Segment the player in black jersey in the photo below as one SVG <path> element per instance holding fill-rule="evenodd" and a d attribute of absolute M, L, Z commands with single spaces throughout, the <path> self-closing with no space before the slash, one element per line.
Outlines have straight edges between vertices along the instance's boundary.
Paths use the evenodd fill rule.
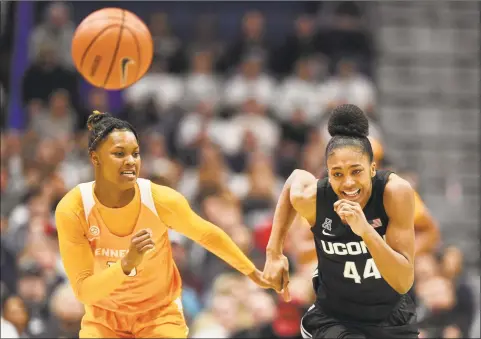
<path fill-rule="evenodd" d="M 288 284 L 288 262 L 282 251 L 287 231 L 297 212 L 309 222 L 314 236 L 319 266 L 314 275 L 313 281 L 317 296 L 316 301 L 304 316 L 301 323 L 301 332 L 304 338 L 417 338 L 415 306 L 411 293 L 414 277 L 414 192 L 409 183 L 392 172 L 376 170 L 371 145 L 367 137 L 369 130 L 368 122 L 362 111 L 354 105 L 341 105 L 334 110 L 328 123 L 331 136 L 326 148 L 327 178 L 318 180 L 310 173 L 300 170 L 294 171 L 285 184 L 276 208 L 272 230 L 267 249 L 267 259 L 263 276 L 275 285 L 277 290 L 283 293 L 285 299 L 289 299 Z"/>

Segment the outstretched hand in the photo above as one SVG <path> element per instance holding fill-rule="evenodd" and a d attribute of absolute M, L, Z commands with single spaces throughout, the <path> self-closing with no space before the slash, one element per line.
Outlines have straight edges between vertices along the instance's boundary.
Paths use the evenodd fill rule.
<path fill-rule="evenodd" d="M 287 302 L 291 300 L 288 286 L 289 282 L 289 265 L 287 257 L 281 254 L 277 255 L 268 255 L 264 269 L 263 277 L 272 287 L 278 293 L 282 295 L 283 299 Z"/>
<path fill-rule="evenodd" d="M 270 289 L 270 288 L 274 289 L 274 287 L 270 282 L 265 279 L 264 280 L 263 274 L 264 273 L 257 269 L 254 272 L 249 275 L 249 278 L 260 287 L 266 289 Z"/>

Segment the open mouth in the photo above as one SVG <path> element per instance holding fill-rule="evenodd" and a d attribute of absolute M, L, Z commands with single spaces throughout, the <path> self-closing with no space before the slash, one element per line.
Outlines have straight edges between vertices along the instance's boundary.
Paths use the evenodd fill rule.
<path fill-rule="evenodd" d="M 136 172 L 134 171 L 123 171 L 122 170 L 121 175 L 130 179 L 135 179 L 136 177 Z"/>
<path fill-rule="evenodd" d="M 359 196 L 361 190 L 359 189 L 355 190 L 349 191 L 342 191 L 342 193 L 345 197 L 350 198 L 355 198 Z"/>

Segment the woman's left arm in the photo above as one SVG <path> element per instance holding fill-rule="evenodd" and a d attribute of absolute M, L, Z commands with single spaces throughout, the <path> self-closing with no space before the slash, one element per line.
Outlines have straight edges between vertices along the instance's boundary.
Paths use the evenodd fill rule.
<path fill-rule="evenodd" d="M 395 175 L 390 175 L 392 176 L 386 185 L 384 193 L 384 207 L 389 219 L 389 223 L 386 233 L 386 241 L 385 243 L 372 226 L 362 237 L 369 250 L 375 262 L 378 269 L 383 277 L 398 293 L 403 294 L 408 292 L 413 285 L 414 277 L 414 261 L 415 243 L 414 220 L 414 192 L 410 184 L 403 179 Z"/>

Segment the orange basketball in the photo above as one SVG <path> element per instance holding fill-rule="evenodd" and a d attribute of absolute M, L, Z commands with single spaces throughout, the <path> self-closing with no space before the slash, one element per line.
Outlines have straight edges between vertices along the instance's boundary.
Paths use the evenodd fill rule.
<path fill-rule="evenodd" d="M 117 90 L 125 88 L 135 83 L 147 72 L 151 64 L 153 56 L 153 43 L 151 33 L 141 19 L 134 14 L 126 10 L 117 8 L 105 8 L 94 12 L 85 18 L 76 29 L 72 43 L 72 56 L 76 67 L 85 79 L 93 85 L 99 87 L 111 90 Z"/>

